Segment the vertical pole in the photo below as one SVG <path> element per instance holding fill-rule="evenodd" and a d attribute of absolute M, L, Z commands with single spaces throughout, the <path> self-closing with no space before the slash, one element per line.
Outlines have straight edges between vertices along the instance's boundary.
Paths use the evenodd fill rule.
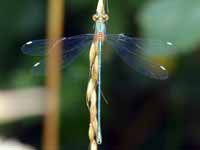
<path fill-rule="evenodd" d="M 60 68 L 61 56 L 61 52 L 60 48 L 62 47 L 61 43 L 54 47 L 50 47 L 50 44 L 48 44 L 47 51 L 47 60 L 46 71 L 47 77 L 46 81 L 47 93 L 46 97 L 47 99 L 46 103 L 46 107 L 44 123 L 44 129 L 43 146 L 43 150 L 59 150 L 59 115 L 60 85 Z M 48 40 L 50 41 L 54 41 L 61 38 L 63 30 L 64 7 L 64 1 L 62 0 L 48 0 L 48 21 L 47 32 Z"/>

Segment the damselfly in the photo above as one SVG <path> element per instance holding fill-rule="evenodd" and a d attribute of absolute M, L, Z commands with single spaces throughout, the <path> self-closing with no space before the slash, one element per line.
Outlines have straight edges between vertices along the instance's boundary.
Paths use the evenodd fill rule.
<path fill-rule="evenodd" d="M 34 56 L 42 56 L 46 54 L 45 49 L 49 43 L 53 46 L 52 47 L 56 46 L 59 42 L 63 42 L 62 55 L 62 68 L 66 68 L 71 62 L 79 56 L 82 52 L 86 51 L 85 47 L 91 45 L 94 39 L 98 42 L 98 65 L 99 69 L 98 76 L 98 131 L 97 140 L 100 145 L 102 140 L 101 133 L 101 121 L 100 123 L 101 114 L 100 109 L 101 111 L 101 72 L 102 50 L 103 44 L 105 43 L 114 49 L 117 55 L 119 55 L 122 60 L 132 68 L 138 72 L 151 78 L 163 80 L 168 78 L 168 73 L 165 67 L 161 65 L 156 64 L 147 57 L 143 52 L 146 44 L 151 45 L 151 48 L 168 50 L 172 48 L 173 44 L 170 42 L 164 42 L 157 40 L 147 40 L 139 38 L 135 38 L 127 36 L 123 34 L 108 34 L 106 31 L 106 26 L 105 22 L 107 22 L 109 18 L 107 13 L 105 11 L 104 7 L 99 6 L 95 15 L 93 15 L 93 19 L 95 22 L 95 34 L 85 34 L 69 37 L 65 37 L 56 41 L 40 40 L 30 41 L 24 44 L 21 49 L 23 53 Z M 43 59 L 42 61 L 36 63 L 33 67 L 33 74 L 44 74 L 45 62 Z M 102 6 L 104 6 L 103 1 L 102 2 Z"/>

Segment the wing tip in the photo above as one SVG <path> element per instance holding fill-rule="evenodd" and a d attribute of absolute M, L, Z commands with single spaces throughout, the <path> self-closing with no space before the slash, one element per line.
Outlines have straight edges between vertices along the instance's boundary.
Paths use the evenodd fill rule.
<path fill-rule="evenodd" d="M 164 66 L 160 65 L 159 67 L 160 69 L 156 71 L 155 69 L 155 72 L 152 72 L 152 71 L 147 74 L 144 74 L 147 76 L 153 79 L 162 80 L 167 80 L 169 77 L 168 72 L 166 68 Z"/>
<path fill-rule="evenodd" d="M 167 69 L 163 66 L 160 66 L 160 67 L 162 71 L 162 73 L 158 76 L 156 76 L 156 79 L 163 80 L 167 80 L 169 76 L 168 73 Z"/>
<path fill-rule="evenodd" d="M 43 68 L 45 68 L 43 63 L 41 62 L 36 62 L 32 67 L 31 73 L 32 71 L 33 76 L 45 76 L 45 69 Z"/>
<path fill-rule="evenodd" d="M 21 46 L 21 51 L 25 54 L 29 54 L 27 52 L 29 49 L 27 46 L 31 45 L 33 42 L 34 41 L 29 41 L 27 42 Z"/>

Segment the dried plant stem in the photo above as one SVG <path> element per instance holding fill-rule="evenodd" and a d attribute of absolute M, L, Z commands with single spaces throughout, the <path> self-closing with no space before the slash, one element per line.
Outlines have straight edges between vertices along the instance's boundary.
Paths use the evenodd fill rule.
<path fill-rule="evenodd" d="M 96 105 L 97 101 L 97 95 L 96 91 L 98 75 L 98 50 L 97 46 L 98 42 L 94 40 L 91 46 L 90 51 L 90 57 L 89 55 L 90 63 L 90 79 L 88 84 L 87 93 L 87 104 L 90 114 L 89 134 L 90 146 L 90 150 L 96 150 L 98 149 L 96 140 L 97 132 L 97 125 L 98 127 L 97 118 L 97 109 Z"/>

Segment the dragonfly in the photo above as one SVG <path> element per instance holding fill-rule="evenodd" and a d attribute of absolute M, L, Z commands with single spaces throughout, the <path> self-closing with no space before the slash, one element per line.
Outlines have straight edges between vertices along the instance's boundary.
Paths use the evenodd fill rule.
<path fill-rule="evenodd" d="M 102 60 L 102 55 L 103 45 L 106 44 L 113 48 L 117 55 L 131 68 L 140 73 L 151 78 L 155 79 L 164 80 L 168 78 L 168 73 L 166 68 L 162 65 L 155 63 L 144 54 L 145 47 L 146 43 L 150 44 L 152 48 L 158 49 L 170 50 L 173 46 L 173 42 L 166 42 L 158 40 L 149 40 L 141 38 L 131 37 L 124 34 L 111 34 L 107 33 L 106 28 L 106 23 L 109 19 L 108 15 L 105 11 L 103 3 L 103 0 L 99 0 L 102 1 L 101 6 L 97 7 L 96 15 L 95 13 L 92 18 L 95 23 L 95 32 L 92 34 L 83 34 L 70 37 L 65 37 L 55 41 L 48 41 L 47 39 L 37 40 L 30 41 L 24 44 L 21 48 L 22 52 L 25 54 L 33 56 L 45 56 L 46 54 L 45 48 L 50 44 L 52 48 L 61 42 L 63 43 L 62 51 L 62 55 L 61 68 L 63 69 L 68 67 L 71 63 L 73 61 L 79 56 L 83 53 L 88 50 L 86 47 L 91 45 L 94 39 L 97 40 L 98 50 L 98 90 L 98 96 L 97 94 L 98 102 L 98 109 L 97 116 L 98 120 L 97 143 L 100 144 L 102 143 L 101 127 L 101 80 L 102 72 L 101 74 Z M 41 60 L 33 65 L 32 69 L 34 74 L 39 75 L 44 74 L 45 66 L 45 60 Z"/>

